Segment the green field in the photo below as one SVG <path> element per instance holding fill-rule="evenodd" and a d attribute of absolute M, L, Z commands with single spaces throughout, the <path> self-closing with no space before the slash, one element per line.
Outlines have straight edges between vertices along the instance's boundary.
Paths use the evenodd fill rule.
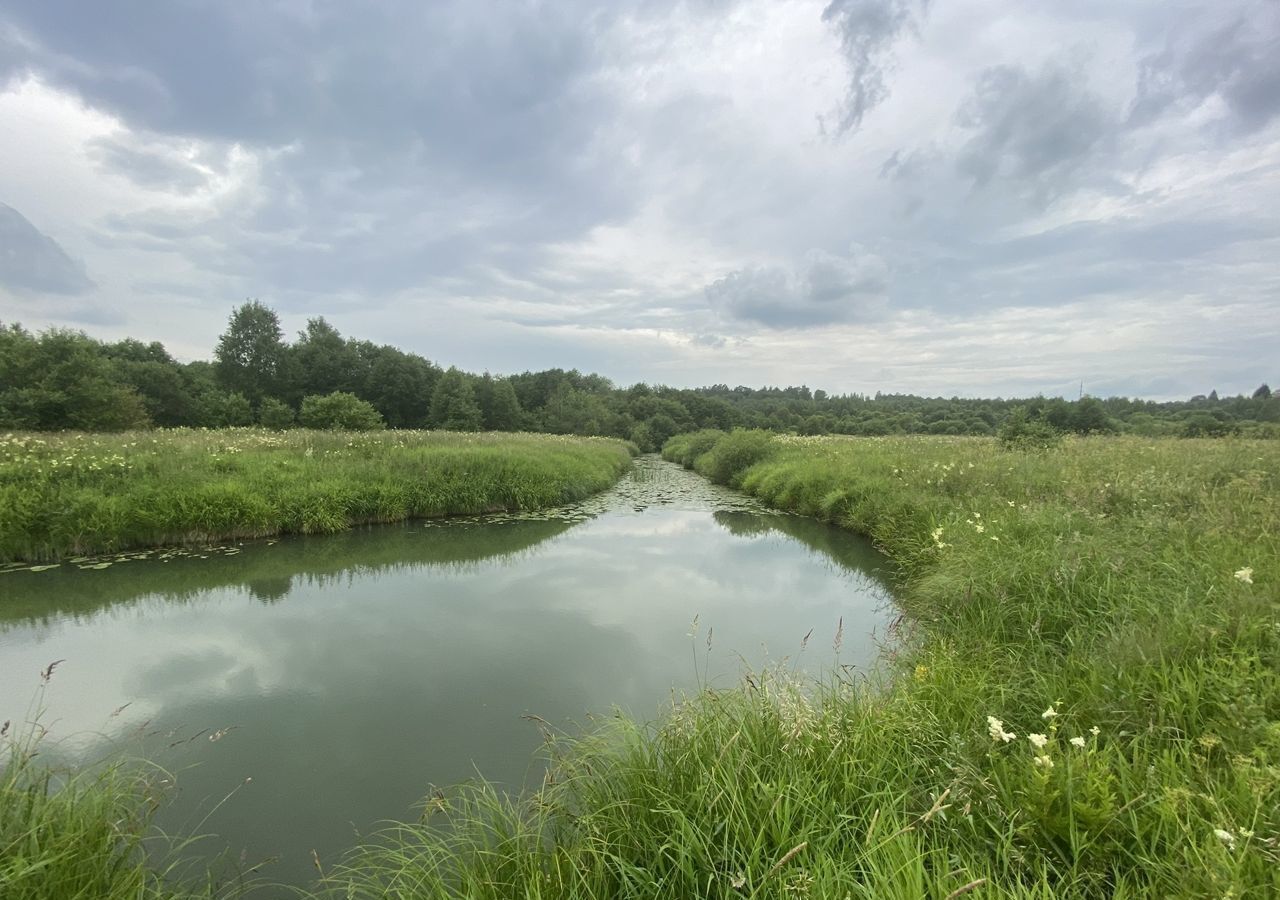
<path fill-rule="evenodd" d="M 783 668 L 746 674 L 740 686 L 686 698 L 651 726 L 620 719 L 583 738 L 550 743 L 553 771 L 541 793 L 515 804 L 482 787 L 429 797 L 421 823 L 408 823 L 372 840 L 316 889 L 332 897 L 659 898 L 1262 897 L 1280 894 L 1280 451 L 1274 442 L 1075 438 L 1044 452 L 1002 451 L 993 440 L 958 438 L 804 438 L 737 432 L 677 436 L 664 454 L 778 506 L 870 535 L 898 566 L 903 617 L 877 674 L 844 670 L 833 647 L 828 677 L 812 683 Z M 112 859 L 97 842 L 87 852 L 42 850 L 24 838 L 34 826 L 18 812 L 0 827 L 4 848 L 31 845 L 26 870 L 44 859 L 53 874 L 81 866 L 97 872 Z M 20 866 L 0 864 L 0 893 L 20 898 L 63 895 L 9 889 Z M 24 793 L 9 778 L 0 809 L 48 809 L 14 802 Z M 67 816 L 98 816 L 87 799 Z"/>
<path fill-rule="evenodd" d="M 0 437 L 0 563 L 18 560 L 36 562 L 133 548 L 293 533 L 332 533 L 358 524 L 496 511 L 535 509 L 576 500 L 610 486 L 631 464 L 627 444 L 611 439 L 503 433 L 266 431 L 254 429 L 176 430 L 118 434 L 11 434 Z"/>

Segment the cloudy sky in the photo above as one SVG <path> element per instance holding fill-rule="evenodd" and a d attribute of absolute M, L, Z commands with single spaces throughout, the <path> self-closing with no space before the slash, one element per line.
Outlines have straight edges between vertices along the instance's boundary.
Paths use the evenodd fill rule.
<path fill-rule="evenodd" d="M 977 395 L 1086 392 L 1164 397 L 1243 392 L 1280 375 L 1280 0 L 818 0 L 560 0 L 549 2 L 268 0 L 264 2 L 0 0 L 0 320 L 164 341 L 180 359 L 208 357 L 233 305 L 255 296 L 277 309 L 290 333 L 321 314 L 347 334 L 402 346 L 442 363 L 502 373 L 557 365 L 601 372 L 618 382 L 800 384 L 842 391 Z"/>

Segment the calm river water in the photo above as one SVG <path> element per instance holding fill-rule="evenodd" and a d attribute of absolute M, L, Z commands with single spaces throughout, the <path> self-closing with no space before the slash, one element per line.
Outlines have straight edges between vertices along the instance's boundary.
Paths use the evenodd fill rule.
<path fill-rule="evenodd" d="M 177 775 L 177 788 L 159 823 L 167 830 L 217 834 L 198 846 L 210 858 L 223 849 L 249 865 L 274 857 L 261 875 L 283 883 L 306 883 L 313 874 L 312 849 L 326 865 L 384 820 L 409 818 L 429 788 L 481 776 L 515 789 L 540 778 L 538 729 L 525 714 L 571 730 L 616 708 L 649 720 L 677 693 L 705 684 L 731 686 L 745 669 L 781 662 L 816 672 L 837 664 L 832 640 L 843 618 L 842 665 L 868 666 L 892 613 L 880 556 L 863 540 L 804 518 L 775 514 L 670 463 L 646 456 L 616 488 L 580 505 L 526 517 L 502 516 L 362 529 L 338 535 L 249 542 L 195 551 L 138 553 L 99 569 L 69 562 L 48 571 L 0 573 L 0 720 L 30 721 L 43 667 L 62 659 L 40 699 L 50 755 L 93 759 L 114 750 L 149 755 Z"/>

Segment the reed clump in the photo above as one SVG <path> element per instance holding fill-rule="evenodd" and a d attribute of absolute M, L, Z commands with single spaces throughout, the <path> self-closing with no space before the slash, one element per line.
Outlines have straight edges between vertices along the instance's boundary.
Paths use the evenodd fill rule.
<path fill-rule="evenodd" d="M 359 524 L 487 512 L 529 510 L 573 501 L 609 487 L 630 466 L 631 445 L 611 439 L 525 434 L 390 431 L 362 433 L 244 429 L 204 430 L 178 429 L 117 434 L 10 434 L 0 437 L 0 561 L 40 561 L 140 547 L 198 543 L 290 533 L 333 533 Z"/>

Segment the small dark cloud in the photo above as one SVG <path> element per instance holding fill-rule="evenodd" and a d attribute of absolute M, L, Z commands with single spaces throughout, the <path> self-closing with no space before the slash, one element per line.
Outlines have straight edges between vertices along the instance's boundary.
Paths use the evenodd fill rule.
<path fill-rule="evenodd" d="M 691 336 L 691 342 L 696 345 L 713 349 L 717 349 L 725 347 L 729 341 L 723 336 L 706 333 L 698 333 Z"/>
<path fill-rule="evenodd" d="M 94 286 L 81 265 L 70 257 L 56 241 L 41 232 L 19 212 L 6 204 L 0 203 L 0 285 L 18 291 L 69 295 L 83 293 Z"/>
<path fill-rule="evenodd" d="M 823 20 L 837 31 L 850 76 L 848 91 L 837 121 L 838 132 L 843 134 L 858 129 L 867 113 L 886 99 L 889 93 L 886 75 L 892 63 L 891 50 L 902 33 L 916 26 L 919 17 L 927 10 L 928 0 L 831 0 L 823 13 Z"/>
<path fill-rule="evenodd" d="M 1113 137 L 1118 124 L 1101 99 L 1084 87 L 1081 73 L 1050 65 L 1034 73 L 1017 66 L 1004 65 L 987 68 L 980 74 L 973 91 L 956 112 L 956 123 L 971 135 L 959 151 L 956 163 L 959 172 L 980 187 L 999 181 L 1010 183 L 1015 190 L 1043 203 L 1078 185 L 1079 177 Z"/>
<path fill-rule="evenodd" d="M 1245 133 L 1256 131 L 1271 122 L 1280 112 L 1280 2 L 1215 3 L 1211 13 L 1179 23 L 1167 36 L 1163 49 L 1142 59 L 1139 86 L 1130 117 L 1131 124 L 1144 125 L 1170 112 L 1186 112 L 1216 95 L 1221 98 L 1234 130 Z"/>
<path fill-rule="evenodd" d="M 799 268 L 791 270 L 776 266 L 737 270 L 709 285 L 705 293 L 712 308 L 728 319 L 753 322 L 775 329 L 802 328 L 879 318 L 887 307 L 888 273 L 884 261 L 875 255 L 856 249 L 847 256 L 838 256 L 819 250 L 809 250 Z"/>
<path fill-rule="evenodd" d="M 186 192 L 193 191 L 207 184 L 208 175 L 190 162 L 160 148 L 140 146 L 115 137 L 103 137 L 90 142 L 89 149 L 104 170 L 123 176 L 142 188 Z"/>

